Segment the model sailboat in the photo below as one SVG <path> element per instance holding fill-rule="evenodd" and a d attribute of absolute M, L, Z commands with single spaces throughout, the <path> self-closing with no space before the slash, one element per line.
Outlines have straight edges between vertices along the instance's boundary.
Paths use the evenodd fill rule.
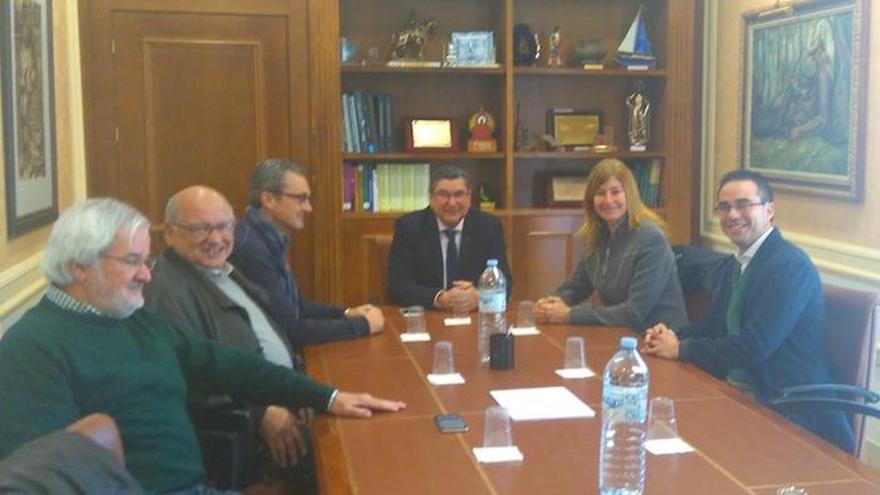
<path fill-rule="evenodd" d="M 643 19 L 643 9 L 640 4 L 637 14 L 619 47 L 617 51 L 616 61 L 622 66 L 634 70 L 651 68 L 655 65 L 656 59 L 652 54 L 651 45 L 647 33 Z"/>

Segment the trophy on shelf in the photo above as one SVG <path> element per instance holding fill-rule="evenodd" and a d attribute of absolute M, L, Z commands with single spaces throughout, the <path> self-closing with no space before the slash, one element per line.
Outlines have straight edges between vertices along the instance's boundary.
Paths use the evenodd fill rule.
<path fill-rule="evenodd" d="M 586 70 L 600 70 L 604 68 L 603 62 L 606 52 L 602 40 L 598 39 L 586 40 L 578 40 L 573 48 L 570 59 L 573 66 L 577 67 L 581 67 Z"/>
<path fill-rule="evenodd" d="M 650 138 L 651 105 L 644 93 L 644 81 L 639 79 L 636 83 L 634 92 L 626 97 L 626 104 L 628 108 L 628 118 L 627 137 L 631 151 L 645 151 Z"/>
<path fill-rule="evenodd" d="M 468 140 L 468 152 L 477 153 L 489 153 L 497 151 L 497 142 L 492 136 L 495 126 L 494 117 L 481 107 L 468 118 L 468 128 L 472 135 Z"/>
<path fill-rule="evenodd" d="M 527 24 L 517 24 L 514 28 L 513 32 L 514 42 L 514 50 L 513 57 L 515 66 L 534 66 L 540 56 L 540 43 L 537 34 L 533 33 Z"/>
<path fill-rule="evenodd" d="M 424 50 L 428 40 L 439 27 L 439 22 L 433 18 L 422 21 L 416 21 L 414 10 L 412 12 L 407 26 L 399 31 L 393 33 L 392 38 L 393 45 L 392 50 L 392 59 L 387 65 L 401 67 L 414 66 L 429 67 L 433 66 L 440 67 L 440 61 L 424 61 Z"/>
<path fill-rule="evenodd" d="M 555 26 L 548 38 L 548 56 L 547 63 L 548 67 L 563 67 L 562 58 L 562 32 L 558 26 Z"/>
<path fill-rule="evenodd" d="M 479 201 L 480 209 L 484 211 L 494 211 L 496 207 L 495 199 L 495 195 L 491 188 L 486 182 L 480 184 L 478 189 Z"/>
<path fill-rule="evenodd" d="M 595 143 L 592 150 L 597 153 L 608 153 L 616 151 L 617 149 L 616 145 L 614 145 L 614 137 L 613 126 L 606 125 L 601 132 L 596 135 Z"/>

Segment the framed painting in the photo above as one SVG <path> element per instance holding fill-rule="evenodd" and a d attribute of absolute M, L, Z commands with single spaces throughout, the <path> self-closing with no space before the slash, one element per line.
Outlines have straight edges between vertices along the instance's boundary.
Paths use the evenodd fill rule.
<path fill-rule="evenodd" d="M 867 23 L 862 0 L 821 0 L 810 1 L 775 9 L 745 13 L 743 25 L 742 122 L 740 149 L 742 167 L 760 173 L 775 183 L 779 188 L 855 200 L 861 199 L 864 170 L 864 138 L 867 50 Z"/>
<path fill-rule="evenodd" d="M 2 82 L 3 131 L 7 218 L 7 237 L 13 238 L 53 221 L 58 215 L 54 114 L 51 0 L 11 0 L 0 3 L 0 34 L 3 38 L 0 44 L 0 78 Z"/>

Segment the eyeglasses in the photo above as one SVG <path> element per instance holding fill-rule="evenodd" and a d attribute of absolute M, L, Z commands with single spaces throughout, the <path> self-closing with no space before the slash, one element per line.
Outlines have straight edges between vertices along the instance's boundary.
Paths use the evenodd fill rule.
<path fill-rule="evenodd" d="M 742 199 L 734 202 L 732 205 L 727 202 L 718 203 L 714 208 L 714 212 L 718 215 L 728 215 L 734 208 L 739 214 L 754 206 L 764 205 L 768 201 L 760 201 L 756 202 L 746 199 Z"/>
<path fill-rule="evenodd" d="M 279 191 L 275 193 L 296 200 L 300 204 L 304 204 L 311 200 L 311 193 L 290 193 Z"/>
<path fill-rule="evenodd" d="M 237 220 L 231 220 L 214 224 L 205 223 L 197 224 L 170 224 L 184 230 L 195 237 L 202 239 L 207 238 L 215 230 L 224 235 L 232 234 L 237 224 Z"/>
<path fill-rule="evenodd" d="M 136 255 L 118 256 L 106 254 L 102 254 L 101 257 L 122 263 L 128 267 L 137 270 L 142 266 L 146 266 L 148 270 L 152 271 L 155 267 L 157 260 L 153 257 L 143 257 Z"/>
<path fill-rule="evenodd" d="M 437 191 L 432 194 L 436 197 L 444 201 L 448 201 L 450 199 L 461 200 L 469 196 L 469 191 L 457 191 L 453 192 L 443 191 Z"/>

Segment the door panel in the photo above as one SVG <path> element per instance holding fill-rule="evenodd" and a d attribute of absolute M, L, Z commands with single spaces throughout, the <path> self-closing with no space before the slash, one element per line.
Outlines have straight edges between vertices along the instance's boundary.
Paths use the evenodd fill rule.
<path fill-rule="evenodd" d="M 116 114 L 118 118 L 117 168 L 119 193 L 149 214 L 153 221 L 160 220 L 167 197 L 185 186 L 200 183 L 214 187 L 225 193 L 239 215 L 246 201 L 251 167 L 264 156 L 285 156 L 289 146 L 288 111 L 283 102 L 287 101 L 287 86 L 284 78 L 270 77 L 270 72 L 286 65 L 284 21 L 278 18 L 246 18 L 238 16 L 204 16 L 181 14 L 126 13 L 114 14 L 116 82 Z"/>
<path fill-rule="evenodd" d="M 90 196 L 110 195 L 131 203 L 146 213 L 155 226 L 153 238 L 161 240 L 164 205 L 170 195 L 188 185 L 204 184 L 222 191 L 240 217 L 246 205 L 252 168 L 256 162 L 270 156 L 288 158 L 306 165 L 309 157 L 308 24 L 306 0 L 257 0 L 245 3 L 222 0 L 191 0 L 187 2 L 96 0 L 80 4 L 83 39 Z M 305 230 L 296 234 L 291 261 L 304 294 L 311 294 L 314 288 L 311 222 L 307 222 Z"/>

